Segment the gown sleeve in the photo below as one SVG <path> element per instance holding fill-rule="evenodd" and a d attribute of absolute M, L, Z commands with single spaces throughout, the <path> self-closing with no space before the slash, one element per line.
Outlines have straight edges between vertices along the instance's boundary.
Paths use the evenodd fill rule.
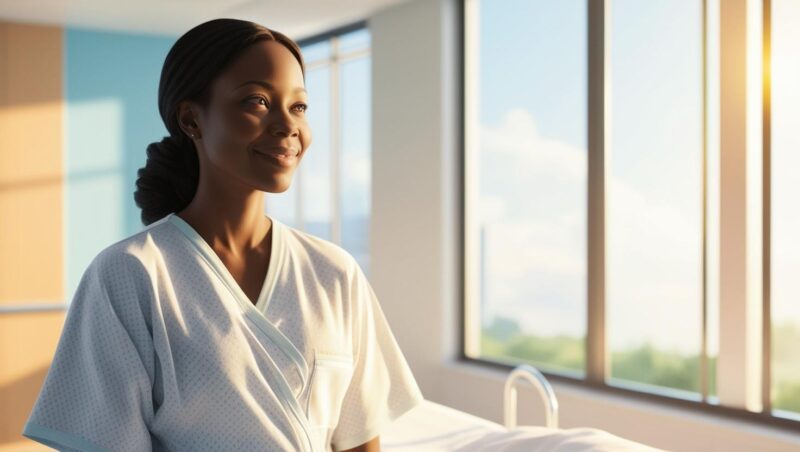
<path fill-rule="evenodd" d="M 346 450 L 367 442 L 379 434 L 390 423 L 422 402 L 424 398 L 390 328 L 374 291 L 357 262 L 353 260 L 353 274 L 351 280 L 351 294 L 353 303 L 355 351 L 354 370 L 352 378 L 344 397 L 338 422 L 332 434 L 331 443 L 334 451 Z"/>
<path fill-rule="evenodd" d="M 154 362 L 152 335 L 148 332 L 143 299 L 150 285 L 145 271 L 135 256 L 100 252 L 84 273 L 68 310 L 53 360 L 40 392 L 23 430 L 23 436 L 62 451 L 134 451 L 151 450 L 151 438 L 148 426 L 153 419 L 152 381 Z"/>

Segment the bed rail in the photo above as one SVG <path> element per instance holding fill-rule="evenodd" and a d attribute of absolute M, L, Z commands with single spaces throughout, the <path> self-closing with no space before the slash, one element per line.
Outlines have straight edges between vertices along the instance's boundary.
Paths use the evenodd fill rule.
<path fill-rule="evenodd" d="M 511 429 L 516 427 L 517 419 L 517 397 L 516 384 L 517 380 L 522 379 L 526 380 L 532 384 L 542 399 L 544 403 L 546 411 L 546 426 L 552 428 L 558 428 L 558 404 L 556 396 L 550 384 L 542 373 L 530 365 L 522 364 L 514 368 L 509 375 L 506 380 L 504 391 L 504 423 L 506 428 Z"/>

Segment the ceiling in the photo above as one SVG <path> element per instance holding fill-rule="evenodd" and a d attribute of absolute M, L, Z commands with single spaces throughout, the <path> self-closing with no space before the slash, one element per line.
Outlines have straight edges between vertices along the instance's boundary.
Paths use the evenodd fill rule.
<path fill-rule="evenodd" d="M 286 34 L 297 41 L 331 29 L 370 17 L 373 13 L 388 6 L 409 1 L 405 0 L 134 0 L 0 0 L 0 21 L 34 23 L 113 31 L 173 36 L 178 36 L 198 24 L 214 18 L 228 17 L 251 20 Z"/>

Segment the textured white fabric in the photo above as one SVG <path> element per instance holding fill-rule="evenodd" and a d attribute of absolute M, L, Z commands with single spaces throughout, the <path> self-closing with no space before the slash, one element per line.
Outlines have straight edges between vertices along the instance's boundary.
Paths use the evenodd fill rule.
<path fill-rule="evenodd" d="M 665 452 L 660 449 L 614 435 L 603 430 L 585 427 L 564 429 L 535 426 L 520 426 L 510 430 L 499 424 L 428 400 L 424 401 L 383 431 L 381 436 L 382 450 L 388 452 L 585 452 Z"/>
<path fill-rule="evenodd" d="M 374 291 L 354 258 L 339 246 L 291 227 L 270 216 L 273 225 L 271 261 L 256 305 L 249 300 L 209 245 L 181 217 L 171 214 L 139 232 L 102 250 L 89 265 L 72 300 L 51 367 L 24 430 L 24 436 L 62 450 L 119 451 L 167 450 L 172 451 L 338 451 L 359 445 L 378 435 L 391 422 L 424 399 L 390 329 Z"/>

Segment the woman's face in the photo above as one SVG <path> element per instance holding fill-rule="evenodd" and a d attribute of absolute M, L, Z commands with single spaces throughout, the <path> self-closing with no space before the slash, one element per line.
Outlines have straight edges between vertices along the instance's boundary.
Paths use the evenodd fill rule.
<path fill-rule="evenodd" d="M 210 102 L 197 119 L 200 139 L 195 139 L 201 163 L 209 166 L 205 174 L 212 174 L 213 179 L 224 181 L 235 178 L 245 185 L 262 191 L 278 193 L 288 190 L 293 175 L 311 141 L 311 132 L 306 117 L 307 99 L 301 66 L 289 49 L 277 41 L 260 41 L 247 48 L 212 84 Z M 279 157 L 275 154 L 286 154 Z"/>

